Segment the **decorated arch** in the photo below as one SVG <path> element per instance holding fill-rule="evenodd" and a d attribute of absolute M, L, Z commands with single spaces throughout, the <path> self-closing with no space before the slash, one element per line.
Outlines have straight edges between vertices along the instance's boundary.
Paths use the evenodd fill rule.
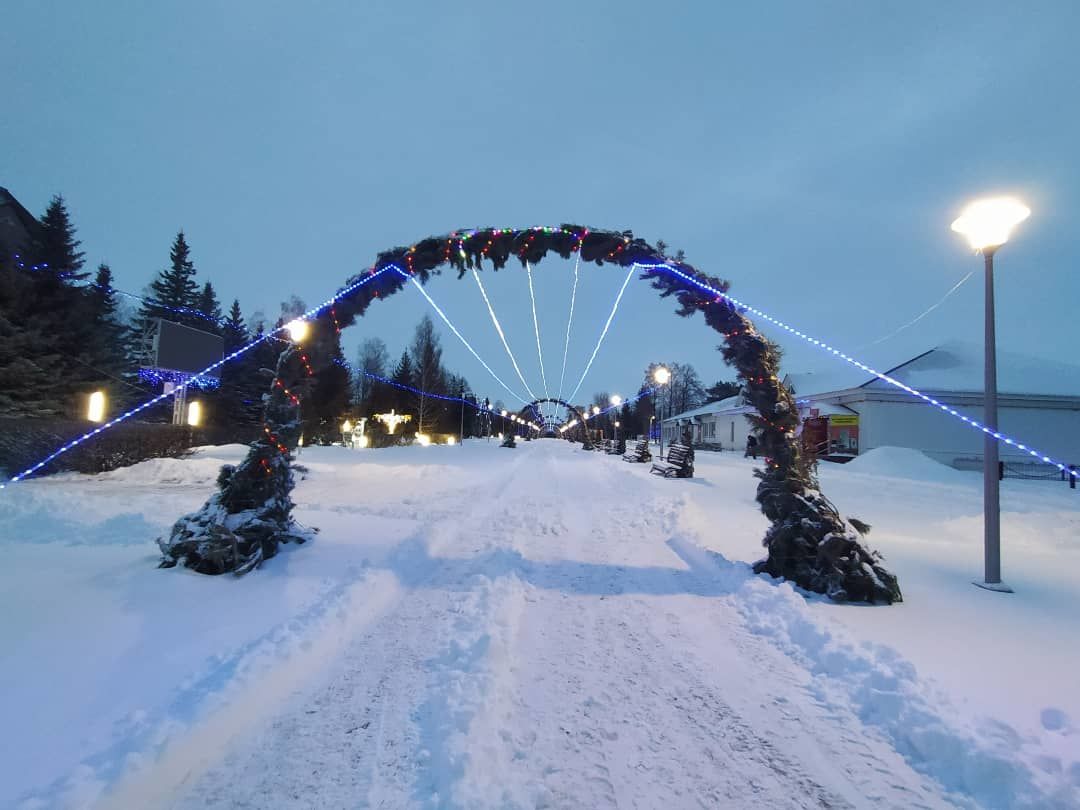
<path fill-rule="evenodd" d="M 380 253 L 372 267 L 347 281 L 335 301 L 310 322 L 309 336 L 281 351 L 265 403 L 263 434 L 239 465 L 222 467 L 216 492 L 201 509 L 177 520 L 168 537 L 159 540 L 165 567 L 183 565 L 203 573 L 245 573 L 275 555 L 281 542 L 304 541 L 308 534 L 292 518 L 293 454 L 300 437 L 300 412 L 314 374 L 332 362 L 333 334 L 354 323 L 374 300 L 392 295 L 411 282 L 423 286 L 446 269 L 456 270 L 459 280 L 470 268 L 501 270 L 514 258 L 524 266 L 541 262 L 549 253 L 598 265 L 637 269 L 662 298 L 674 297 L 678 316 L 698 314 L 723 337 L 722 356 L 738 373 L 765 459 L 764 469 L 755 469 L 757 502 L 770 523 L 762 542 L 768 552 L 753 570 L 790 580 L 798 586 L 840 601 L 894 602 L 902 599 L 897 579 L 860 537 L 869 528 L 859 521 L 846 520 L 820 491 L 812 461 L 803 455 L 796 435 L 799 418 L 793 395 L 779 382 L 779 351 L 726 295 L 729 283 L 709 276 L 687 263 L 674 261 L 628 231 L 597 230 L 575 225 L 555 227 L 469 229 L 431 237 Z"/>
<path fill-rule="evenodd" d="M 523 407 L 519 412 L 519 416 L 527 419 L 530 412 L 535 413 L 539 405 L 548 403 L 558 405 L 566 409 L 573 417 L 575 423 L 574 435 L 579 437 L 586 449 L 592 448 L 587 429 L 587 417 L 583 416 L 576 407 L 559 398 L 543 397 L 534 400 Z"/>

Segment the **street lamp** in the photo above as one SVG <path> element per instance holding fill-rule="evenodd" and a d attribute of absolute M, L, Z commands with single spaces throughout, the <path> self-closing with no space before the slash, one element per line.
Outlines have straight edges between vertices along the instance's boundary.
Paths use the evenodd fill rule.
<path fill-rule="evenodd" d="M 670 382 L 671 376 L 670 370 L 663 366 L 659 366 L 654 370 L 653 379 L 657 386 L 661 387 L 666 385 Z M 659 459 L 663 460 L 663 398 L 660 401 L 661 408 L 660 419 L 659 418 L 660 428 Z"/>
<path fill-rule="evenodd" d="M 287 324 L 285 328 L 288 332 L 293 343 L 302 343 L 308 336 L 310 332 L 310 326 L 307 320 L 301 319 L 295 319 Z"/>
<path fill-rule="evenodd" d="M 985 270 L 984 375 L 984 422 L 989 431 L 984 437 L 984 581 L 973 583 L 980 587 L 1001 592 L 1012 592 L 1011 588 L 1002 583 L 1000 573 L 1000 532 L 999 455 L 996 434 L 998 430 L 997 399 L 995 317 L 993 278 L 993 257 L 998 248 L 1008 241 L 1012 228 L 1030 216 L 1030 209 L 1018 200 L 1006 197 L 982 199 L 970 204 L 952 224 L 950 229 L 965 236 L 974 251 L 983 253 Z"/>

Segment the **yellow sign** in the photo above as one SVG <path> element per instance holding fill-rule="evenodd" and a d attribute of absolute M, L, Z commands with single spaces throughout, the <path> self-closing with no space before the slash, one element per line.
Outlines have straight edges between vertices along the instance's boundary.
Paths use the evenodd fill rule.
<path fill-rule="evenodd" d="M 859 418 L 856 413 L 855 415 L 831 415 L 829 418 L 829 424 L 834 427 L 845 426 L 858 426 Z"/>

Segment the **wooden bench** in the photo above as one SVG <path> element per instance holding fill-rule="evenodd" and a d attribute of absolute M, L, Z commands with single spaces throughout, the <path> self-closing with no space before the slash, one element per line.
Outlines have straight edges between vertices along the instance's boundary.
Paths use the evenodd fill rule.
<path fill-rule="evenodd" d="M 687 478 L 692 478 L 694 469 L 694 452 L 692 447 L 682 444 L 673 444 L 668 450 L 667 459 L 654 461 L 650 471 L 666 477 Z"/>
<path fill-rule="evenodd" d="M 634 447 L 626 452 L 623 456 L 623 460 L 632 463 L 643 463 L 652 459 L 649 449 L 649 442 L 647 438 L 638 441 Z"/>

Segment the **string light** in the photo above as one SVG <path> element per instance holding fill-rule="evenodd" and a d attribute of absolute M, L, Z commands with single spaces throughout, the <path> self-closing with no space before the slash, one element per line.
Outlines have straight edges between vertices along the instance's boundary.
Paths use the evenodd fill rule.
<path fill-rule="evenodd" d="M 614 304 L 591 356 L 577 384 L 573 390 L 569 398 L 572 402 L 576 395 L 588 373 L 607 334 L 612 321 L 617 311 L 626 288 L 634 272 L 635 266 L 632 265 L 615 300 Z"/>
<path fill-rule="evenodd" d="M 524 403 L 529 401 L 510 389 L 494 371 L 483 360 L 461 334 L 414 276 L 409 275 L 392 264 L 392 267 L 404 278 L 412 283 L 428 302 L 444 322 L 459 339 L 468 350 L 503 388 L 516 399 Z"/>
<path fill-rule="evenodd" d="M 631 268 L 665 271 L 680 278 L 692 285 L 715 296 L 717 301 L 723 300 L 768 322 L 879 379 L 958 419 L 972 428 L 992 437 L 998 441 L 1022 451 L 1034 458 L 1074 477 L 1080 477 L 1080 472 L 1038 450 L 1027 445 L 999 431 L 993 430 L 932 397 L 852 357 L 824 341 L 815 338 L 758 309 L 743 302 L 721 291 L 666 263 L 644 264 L 635 262 Z"/>
<path fill-rule="evenodd" d="M 285 328 L 283 327 L 259 337 L 222 358 L 194 375 L 190 379 L 178 384 L 174 389 L 155 396 L 94 429 L 85 433 L 63 445 L 38 462 L 13 476 L 5 483 L 0 483 L 0 489 L 23 480 L 41 469 L 55 459 L 99 434 L 192 386 L 193 382 L 248 352 Z M 316 317 L 322 310 L 374 280 L 390 269 L 399 269 L 394 265 L 388 265 L 378 270 L 372 269 L 368 275 L 342 290 L 325 302 L 304 313 L 302 317 L 306 319 Z"/>
<path fill-rule="evenodd" d="M 580 252 L 577 252 L 573 269 L 574 275 L 568 320 L 567 325 L 563 360 L 557 399 L 562 399 L 562 394 L 564 389 L 565 373 L 572 325 L 576 300 L 576 290 L 578 285 L 579 275 Z M 574 249 L 576 253 L 580 247 L 581 241 L 585 236 L 582 235 Z"/>
<path fill-rule="evenodd" d="M 477 271 L 474 267 L 472 273 L 487 307 L 493 323 L 504 347 L 520 380 L 525 388 L 528 394 L 535 399 L 536 395 L 531 389 L 525 379 L 513 354 L 484 287 Z"/>
<path fill-rule="evenodd" d="M 538 354 L 540 368 L 544 390 L 545 398 L 549 398 L 550 396 L 546 379 L 546 374 L 544 366 L 543 359 L 538 321 L 533 281 L 530 262 L 526 262 L 525 266 L 526 268 L 534 325 Z"/>

